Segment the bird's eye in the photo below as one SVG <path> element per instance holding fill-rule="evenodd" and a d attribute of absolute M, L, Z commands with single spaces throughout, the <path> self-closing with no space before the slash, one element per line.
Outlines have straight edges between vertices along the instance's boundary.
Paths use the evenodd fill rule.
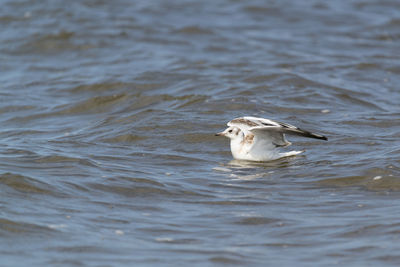
<path fill-rule="evenodd" d="M 230 133 L 232 133 L 232 130 L 227 131 Z"/>

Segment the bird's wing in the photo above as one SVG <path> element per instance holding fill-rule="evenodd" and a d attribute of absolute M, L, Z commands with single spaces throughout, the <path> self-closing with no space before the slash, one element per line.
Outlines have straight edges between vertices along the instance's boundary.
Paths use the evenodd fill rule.
<path fill-rule="evenodd" d="M 235 126 L 241 129 L 246 135 L 250 132 L 255 135 L 255 141 L 260 145 L 261 143 L 267 146 L 287 146 L 291 144 L 285 138 L 284 134 L 280 130 L 281 127 L 279 123 L 268 119 L 247 116 L 245 117 L 236 118 L 228 122 L 228 126 Z"/>
<path fill-rule="evenodd" d="M 269 146 L 272 145 L 276 147 L 285 147 L 291 145 L 291 143 L 287 141 L 284 134 L 280 131 L 279 132 L 279 127 L 276 127 L 272 126 L 270 127 L 255 127 L 250 129 L 249 131 L 254 134 L 255 138 L 255 142 L 259 144 L 262 143 Z"/>
<path fill-rule="evenodd" d="M 235 126 L 241 129 L 245 134 L 249 132 L 251 128 L 252 129 L 256 127 L 277 126 L 279 126 L 276 122 L 266 119 L 254 117 L 246 116 L 247 117 L 242 117 L 236 118 L 232 120 L 227 123 L 228 126 Z"/>
<path fill-rule="evenodd" d="M 281 139 L 287 143 L 288 143 L 285 138 L 283 134 L 288 134 L 324 140 L 327 140 L 327 137 L 304 130 L 297 127 L 289 124 L 262 118 L 252 117 L 248 116 L 246 117 L 242 117 L 231 120 L 233 121 L 228 122 L 228 126 L 236 126 L 245 131 L 258 132 L 258 134 L 262 134 L 262 132 L 266 132 L 263 134 L 268 136 L 273 135 L 276 137 L 282 136 Z"/>

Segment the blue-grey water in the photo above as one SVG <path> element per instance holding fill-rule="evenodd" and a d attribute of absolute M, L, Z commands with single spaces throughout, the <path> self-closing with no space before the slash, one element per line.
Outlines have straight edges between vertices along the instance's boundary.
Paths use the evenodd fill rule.
<path fill-rule="evenodd" d="M 190 0 L 158 1 L 100 0 L 62 1 L 2 0 L 0 7 L 0 266 L 229 266 L 399 266 L 400 260 L 400 2 L 396 0 L 282 1 Z M 290 136 L 293 150 L 307 150 L 302 155 L 265 163 L 232 162 L 228 140 L 213 135 L 224 129 L 227 121 L 244 114 L 280 120 L 328 136 L 329 142 Z"/>

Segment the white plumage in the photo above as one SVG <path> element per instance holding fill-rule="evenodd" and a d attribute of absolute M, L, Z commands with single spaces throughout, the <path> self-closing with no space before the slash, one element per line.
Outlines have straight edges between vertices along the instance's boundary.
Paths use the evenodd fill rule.
<path fill-rule="evenodd" d="M 286 140 L 285 135 L 286 134 L 296 135 L 306 137 L 327 140 L 325 136 L 306 131 L 292 125 L 267 119 L 248 116 L 244 117 L 236 118 L 227 123 L 229 127 L 224 131 L 215 135 L 229 137 L 230 139 L 230 145 L 232 154 L 234 158 L 239 160 L 262 161 L 267 161 L 289 156 L 296 155 L 304 151 L 279 152 L 279 147 L 288 147 L 291 143 Z"/>

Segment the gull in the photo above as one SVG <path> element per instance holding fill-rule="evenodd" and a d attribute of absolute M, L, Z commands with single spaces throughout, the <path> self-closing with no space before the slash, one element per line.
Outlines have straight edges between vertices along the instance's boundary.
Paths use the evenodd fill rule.
<path fill-rule="evenodd" d="M 218 136 L 224 136 L 230 138 L 230 146 L 233 157 L 238 160 L 259 161 L 268 161 L 299 154 L 305 151 L 300 151 L 280 152 L 278 148 L 286 147 L 292 144 L 285 139 L 285 134 L 295 135 L 300 136 L 324 140 L 329 140 L 325 136 L 310 132 L 289 124 L 267 119 L 248 116 L 233 119 L 227 123 L 229 127 L 222 132 L 215 134 Z"/>

